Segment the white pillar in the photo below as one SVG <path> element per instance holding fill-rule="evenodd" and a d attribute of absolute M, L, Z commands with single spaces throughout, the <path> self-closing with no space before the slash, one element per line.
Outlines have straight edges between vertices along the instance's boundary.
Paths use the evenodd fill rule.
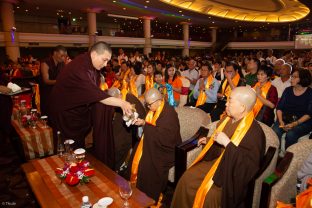
<path fill-rule="evenodd" d="M 96 9 L 87 9 L 88 28 L 89 40 L 89 47 L 90 47 L 96 42 L 97 30 L 96 14 L 100 12 L 102 10 Z"/>
<path fill-rule="evenodd" d="M 182 53 L 183 58 L 185 56 L 189 56 L 190 41 L 189 40 L 189 27 L 190 23 L 188 22 L 181 22 L 181 23 L 183 27 L 183 33 L 184 47 Z"/>
<path fill-rule="evenodd" d="M 144 49 L 144 55 L 149 55 L 147 54 L 151 53 L 152 46 L 151 35 L 151 20 L 154 18 L 150 17 L 147 17 L 146 16 L 142 17 L 142 18 L 144 22 L 144 26 L 143 24 L 144 28 L 143 27 L 144 31 L 144 36 L 145 40 Z"/>
<path fill-rule="evenodd" d="M 19 40 L 19 36 L 18 32 L 14 31 L 16 30 L 15 25 L 15 20 L 13 10 L 13 3 L 16 3 L 16 1 L 10 0 L 3 0 L 1 3 L 1 16 L 3 25 L 4 37 L 5 46 L 6 50 L 6 54 L 15 62 L 17 62 L 18 58 L 20 57 Z"/>
<path fill-rule="evenodd" d="M 212 44 L 216 43 L 217 39 L 217 27 L 210 27 L 211 31 L 211 35 L 212 41 L 211 39 Z"/>

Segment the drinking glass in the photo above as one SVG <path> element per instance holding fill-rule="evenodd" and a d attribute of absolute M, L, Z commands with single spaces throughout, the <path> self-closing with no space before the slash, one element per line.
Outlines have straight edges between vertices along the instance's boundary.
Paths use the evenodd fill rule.
<path fill-rule="evenodd" d="M 127 181 L 126 182 L 122 182 L 119 187 L 119 193 L 122 199 L 123 198 L 125 201 L 123 205 L 125 206 L 123 207 L 130 207 L 130 205 L 128 201 L 128 200 L 131 196 L 132 195 L 132 191 L 131 182 Z"/>
<path fill-rule="evenodd" d="M 41 116 L 40 118 L 43 125 L 42 129 L 43 128 L 48 128 L 47 123 L 47 119 L 49 118 L 45 115 Z"/>

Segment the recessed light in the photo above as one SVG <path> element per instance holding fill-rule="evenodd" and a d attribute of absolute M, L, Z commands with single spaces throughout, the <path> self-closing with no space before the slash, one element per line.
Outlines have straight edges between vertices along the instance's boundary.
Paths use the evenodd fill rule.
<path fill-rule="evenodd" d="M 71 12 L 68 12 L 69 15 L 71 15 Z"/>
<path fill-rule="evenodd" d="M 28 9 L 26 9 L 25 12 L 28 12 Z"/>
<path fill-rule="evenodd" d="M 147 0 L 148 1 L 144 1 L 147 3 L 151 2 Z"/>
<path fill-rule="evenodd" d="M 116 0 L 114 0 L 113 3 L 116 3 Z"/>
<path fill-rule="evenodd" d="M 147 6 L 144 6 L 144 8 L 147 8 Z"/>
<path fill-rule="evenodd" d="M 37 6 L 36 9 L 39 10 L 39 6 Z"/>
<path fill-rule="evenodd" d="M 84 18 L 81 17 L 78 19 L 82 20 Z"/>
<path fill-rule="evenodd" d="M 212 24 L 216 23 L 214 22 L 213 20 Z"/>
<path fill-rule="evenodd" d="M 126 10 L 125 6 L 123 9 L 124 10 Z"/>
<path fill-rule="evenodd" d="M 19 9 L 21 7 L 18 6 L 15 8 Z"/>
<path fill-rule="evenodd" d="M 184 16 L 184 14 L 180 15 L 183 16 Z"/>
<path fill-rule="evenodd" d="M 76 20 L 76 18 L 74 18 L 71 20 L 75 22 Z"/>
<path fill-rule="evenodd" d="M 182 10 L 180 10 L 179 13 L 182 13 Z"/>

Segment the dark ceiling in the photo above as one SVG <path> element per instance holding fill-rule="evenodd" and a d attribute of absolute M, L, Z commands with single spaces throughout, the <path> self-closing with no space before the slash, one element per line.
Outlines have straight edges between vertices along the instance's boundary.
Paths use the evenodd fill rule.
<path fill-rule="evenodd" d="M 161 2 L 157 0 L 23 0 L 18 2 L 15 7 L 15 13 L 18 14 L 47 17 L 56 17 L 61 15 L 74 17 L 82 19 L 86 17 L 86 13 L 87 9 L 94 9 L 102 11 L 97 16 L 98 21 L 109 22 L 113 22 L 114 18 L 107 17 L 107 13 L 112 14 L 124 15 L 134 17 L 151 16 L 162 22 L 168 22 L 174 24 L 184 21 L 188 21 L 195 25 L 208 26 L 226 27 L 241 26 L 246 27 L 263 26 L 269 23 L 257 23 L 253 22 L 251 23 L 219 18 L 212 16 L 205 15 L 177 8 Z M 311 13 L 308 16 L 296 22 L 291 23 L 289 24 L 305 23 L 310 22 L 312 18 Z M 301 2 L 312 10 L 312 0 L 301 0 Z M 271 23 L 270 24 L 287 25 L 290 23 Z"/>

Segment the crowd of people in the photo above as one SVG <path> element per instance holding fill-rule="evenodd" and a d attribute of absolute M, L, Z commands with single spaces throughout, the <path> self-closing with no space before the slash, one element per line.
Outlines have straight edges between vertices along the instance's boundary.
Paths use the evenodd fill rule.
<path fill-rule="evenodd" d="M 29 64 L 28 71 L 32 72 L 32 76 L 40 75 L 41 109 L 48 117 L 55 134 L 59 130 L 65 138 L 75 138 L 75 147 L 84 147 L 87 134 L 93 129 L 93 152 L 96 157 L 111 168 L 136 184 L 139 189 L 155 200 L 156 204 L 160 202 L 167 183 L 168 172 L 174 163 L 174 147 L 181 143 L 179 120 L 174 108 L 185 106 L 197 107 L 210 115 L 212 121 L 219 121 L 213 139 L 201 138 L 199 144 L 205 144 L 205 148 L 189 170 L 183 175 L 176 188 L 171 207 L 190 207 L 194 204 L 207 207 L 227 207 L 234 204 L 236 208 L 244 203 L 248 184 L 258 169 L 265 150 L 265 136 L 256 120 L 271 126 L 280 139 L 285 132 L 286 148 L 297 142 L 300 137 L 311 133 L 312 125 L 312 51 L 294 55 L 292 51 L 286 51 L 281 57 L 275 57 L 272 49 L 249 54 L 229 55 L 214 54 L 192 57 L 169 57 L 164 53 L 158 52 L 154 55 L 144 56 L 137 51 L 128 55 L 120 48 L 117 54 L 113 54 L 111 49 L 105 42 L 97 42 L 89 51 L 76 57 L 71 62 L 67 58 L 67 49 L 58 45 L 51 56 L 40 63 L 31 57 L 24 61 Z M 1 70 L 2 77 L 15 77 L 18 73 L 15 64 L 9 64 Z M 9 92 L 2 79 L 0 89 L 3 94 Z M 132 119 L 130 127 L 123 124 L 124 116 Z M 232 175 L 237 175 L 237 180 L 233 182 Z M 133 118 L 134 112 L 138 112 L 138 116 Z M 223 171 L 226 167 L 227 173 Z"/>

